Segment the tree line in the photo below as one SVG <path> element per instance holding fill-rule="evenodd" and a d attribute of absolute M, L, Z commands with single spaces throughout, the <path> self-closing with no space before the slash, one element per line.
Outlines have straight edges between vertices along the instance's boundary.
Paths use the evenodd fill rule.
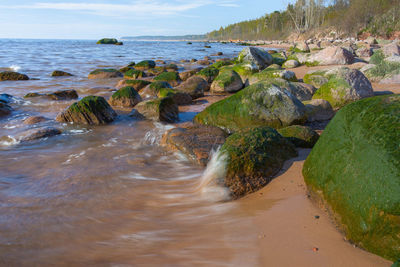
<path fill-rule="evenodd" d="M 400 31 L 400 0 L 332 0 L 328 1 L 324 0 L 297 0 L 296 2 L 288 4 L 286 10 L 282 11 L 276 11 L 257 19 L 245 21 L 229 25 L 208 33 L 207 37 L 211 40 L 267 40 L 286 39 L 291 33 L 302 34 L 312 34 L 319 31 L 333 30 L 340 35 L 353 36 L 365 33 L 375 36 L 389 38 Z"/>

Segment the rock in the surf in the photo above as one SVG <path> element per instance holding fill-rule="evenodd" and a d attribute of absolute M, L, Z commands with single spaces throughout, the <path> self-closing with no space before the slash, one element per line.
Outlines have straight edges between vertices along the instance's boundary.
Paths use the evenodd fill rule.
<path fill-rule="evenodd" d="M 24 142 L 32 141 L 50 137 L 58 135 L 59 135 L 63 132 L 60 129 L 52 127 L 43 127 L 45 128 L 41 128 L 33 129 L 29 130 L 23 133 L 19 136 L 18 137 L 19 141 Z"/>
<path fill-rule="evenodd" d="M 110 97 L 109 102 L 112 106 L 127 107 L 133 107 L 143 100 L 142 99 L 138 92 L 132 87 L 131 86 L 127 86 L 120 89 L 116 92 Z"/>
<path fill-rule="evenodd" d="M 123 74 L 117 70 L 115 69 L 98 69 L 93 71 L 89 74 L 88 79 L 103 79 L 118 78 L 123 77 Z"/>
<path fill-rule="evenodd" d="M 164 98 L 159 98 L 157 99 L 144 101 L 135 106 L 135 109 L 132 111 L 131 116 L 137 118 L 144 118 L 150 120 L 165 122 L 171 123 L 175 122 L 179 120 L 179 110 L 178 106 L 174 101 L 172 97 L 166 97 Z"/>
<path fill-rule="evenodd" d="M 72 74 L 64 71 L 58 70 L 56 70 L 52 72 L 51 76 L 54 77 L 70 76 L 74 76 Z"/>
<path fill-rule="evenodd" d="M 29 80 L 29 77 L 27 75 L 16 72 L 10 71 L 3 71 L 5 72 L 0 72 L 0 81 L 12 81 L 25 80 Z"/>

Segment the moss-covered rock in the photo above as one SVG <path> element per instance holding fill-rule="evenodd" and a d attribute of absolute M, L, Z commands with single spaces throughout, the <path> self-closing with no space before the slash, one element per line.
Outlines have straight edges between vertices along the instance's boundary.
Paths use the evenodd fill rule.
<path fill-rule="evenodd" d="M 64 111 L 57 116 L 56 120 L 60 122 L 72 122 L 80 124 L 98 125 L 103 124 L 109 123 L 113 121 L 117 115 L 115 112 L 103 97 L 97 96 L 88 96 L 70 106 Z"/>
<path fill-rule="evenodd" d="M 212 67 L 207 67 L 198 72 L 197 75 L 205 80 L 210 84 L 212 83 L 214 79 L 218 76 L 219 72 L 220 71 L 216 68 Z"/>
<path fill-rule="evenodd" d="M 297 155 L 295 147 L 275 130 L 269 127 L 257 127 L 255 128 L 247 128 L 235 133 L 227 138 L 223 146 L 221 147 L 220 154 L 226 158 L 226 173 L 223 181 L 219 181 L 221 185 L 226 186 L 229 190 L 232 198 L 236 199 L 260 189 L 269 183 L 272 179 L 281 169 L 285 161 Z"/>
<path fill-rule="evenodd" d="M 64 71 L 58 70 L 56 70 L 52 72 L 51 76 L 54 77 L 70 76 L 74 76 L 72 74 Z"/>
<path fill-rule="evenodd" d="M 375 82 L 378 82 L 385 79 L 390 79 L 391 77 L 392 76 L 400 73 L 400 62 L 391 62 L 386 59 L 383 50 L 379 50 L 374 53 L 370 60 L 370 63 L 374 65 L 368 65 L 366 66 L 362 69 L 364 74 L 371 80 Z"/>
<path fill-rule="evenodd" d="M 210 91 L 214 93 L 233 93 L 238 91 L 242 89 L 244 85 L 241 78 L 238 73 L 232 70 L 225 70 L 227 69 L 220 71 L 218 76 L 216 77 L 211 86 Z"/>
<path fill-rule="evenodd" d="M 47 98 L 53 100 L 68 100 L 77 99 L 78 97 L 78 92 L 77 94 L 76 90 L 60 90 L 58 91 L 57 91 L 50 93 L 43 94 L 34 92 L 35 93 L 29 93 L 24 96 L 24 98 L 32 98 L 36 97 Z"/>
<path fill-rule="evenodd" d="M 175 128 L 168 131 L 164 134 L 161 141 L 161 145 L 172 151 L 178 151 L 183 153 L 191 161 L 202 166 L 206 166 L 210 158 L 210 154 L 224 144 L 227 135 L 224 131 L 217 127 L 198 125 L 182 128 Z"/>
<path fill-rule="evenodd" d="M 127 78 L 128 78 L 138 79 L 143 78 L 148 76 L 143 71 L 132 68 L 128 70 L 124 73 L 124 77 Z"/>
<path fill-rule="evenodd" d="M 164 67 L 167 71 L 171 71 L 174 72 L 178 71 L 178 66 L 175 64 L 171 63 L 164 66 Z"/>
<path fill-rule="evenodd" d="M 190 70 L 184 71 L 179 73 L 180 79 L 183 81 L 185 81 L 196 74 L 203 69 L 200 67 L 198 68 L 197 68 Z"/>
<path fill-rule="evenodd" d="M 178 72 L 163 72 L 154 78 L 155 81 L 164 81 L 169 83 L 172 87 L 178 86 L 181 81 L 180 77 Z"/>
<path fill-rule="evenodd" d="M 165 68 L 165 67 L 160 66 L 156 66 L 156 67 L 149 69 L 146 71 L 149 76 L 157 76 L 167 71 Z"/>
<path fill-rule="evenodd" d="M 287 60 L 287 62 L 286 60 L 282 66 L 284 68 L 295 68 L 300 66 L 300 63 L 296 60 Z"/>
<path fill-rule="evenodd" d="M 109 98 L 109 102 L 112 106 L 127 107 L 133 107 L 143 100 L 142 99 L 138 92 L 134 88 L 130 86 L 127 86 L 120 89 L 112 95 L 110 99 Z"/>
<path fill-rule="evenodd" d="M 234 132 L 243 128 L 254 126 L 269 126 L 275 128 L 280 128 L 296 124 L 301 124 L 306 121 L 305 112 L 305 107 L 299 100 L 287 91 L 269 82 L 260 82 L 250 86 L 227 98 L 213 104 L 208 107 L 194 118 L 195 122 L 200 124 L 216 126 L 226 130 L 228 132 Z"/>
<path fill-rule="evenodd" d="M 190 95 L 190 94 L 180 91 L 174 89 L 162 88 L 158 93 L 158 98 L 171 97 L 177 105 L 187 105 L 191 103 L 192 103 L 192 98 Z"/>
<path fill-rule="evenodd" d="M 281 66 L 277 64 L 272 64 L 265 69 L 266 70 L 282 70 L 282 66 Z"/>
<path fill-rule="evenodd" d="M 247 47 L 242 50 L 238 56 L 238 62 L 241 63 L 247 63 L 254 64 L 257 66 L 258 70 L 262 70 L 273 63 L 273 59 L 271 55 L 266 51 L 262 49 L 254 47 Z"/>
<path fill-rule="evenodd" d="M 283 54 L 279 53 L 275 53 L 271 54 L 272 56 L 272 63 L 276 65 L 282 66 L 286 60 L 286 58 Z"/>
<path fill-rule="evenodd" d="M 248 80 L 250 85 L 260 81 L 262 81 L 276 78 L 280 78 L 289 81 L 296 82 L 298 81 L 296 76 L 294 72 L 286 70 L 280 70 L 266 69 L 258 73 L 253 74 Z"/>
<path fill-rule="evenodd" d="M 177 105 L 174 101 L 172 97 L 164 97 L 166 98 L 161 98 L 142 102 L 135 106 L 135 110 L 133 111 L 131 116 L 136 117 L 143 117 L 150 120 L 165 122 L 171 123 L 175 122 L 179 120 L 179 110 Z"/>
<path fill-rule="evenodd" d="M 97 44 L 112 44 L 114 45 L 118 43 L 118 40 L 114 38 L 104 38 L 102 39 L 98 41 L 97 40 Z"/>
<path fill-rule="evenodd" d="M 207 82 L 202 78 L 197 76 L 193 76 L 195 77 L 191 77 L 184 82 L 175 89 L 179 91 L 186 93 L 190 95 L 192 99 L 196 99 L 204 96 L 204 91 L 206 91 L 207 90 L 209 86 Z"/>
<path fill-rule="evenodd" d="M 225 66 L 233 65 L 234 63 L 232 61 L 228 60 L 222 60 L 224 61 L 219 61 L 211 65 L 210 67 L 213 67 L 219 69 Z"/>
<path fill-rule="evenodd" d="M 287 91 L 301 101 L 304 101 L 311 100 L 313 96 L 317 89 L 314 86 L 307 84 L 299 82 L 290 82 L 286 80 L 279 78 L 275 78 L 271 79 L 267 79 L 263 82 L 268 82 L 277 86 Z"/>
<path fill-rule="evenodd" d="M 29 80 L 29 77 L 27 75 L 16 72 L 8 71 L 3 71 L 5 72 L 0 72 L 0 81 L 10 81 L 25 80 Z"/>
<path fill-rule="evenodd" d="M 374 95 L 372 86 L 369 80 L 365 77 L 363 73 L 358 70 L 346 68 L 338 68 L 327 71 L 323 75 L 328 78 L 328 82 L 322 85 L 314 94 L 313 99 L 322 99 L 326 100 L 335 108 L 340 108 L 344 106 L 349 103 L 359 100 L 363 98 L 370 97 Z"/>
<path fill-rule="evenodd" d="M 101 79 L 118 78 L 123 77 L 123 74 L 117 70 L 115 69 L 96 69 L 89 74 L 88 79 Z"/>
<path fill-rule="evenodd" d="M 298 125 L 293 125 L 278 130 L 278 131 L 282 136 L 286 138 L 297 147 L 308 148 L 312 148 L 315 144 L 318 141 L 319 137 L 318 133 L 311 129 L 310 127 Z"/>
<path fill-rule="evenodd" d="M 126 86 L 130 86 L 134 88 L 137 91 L 139 91 L 148 85 L 152 83 L 151 82 L 143 80 L 133 80 L 127 79 L 129 80 L 124 79 L 124 80 L 119 81 L 117 85 L 116 84 L 116 89 L 120 89 Z"/>
<path fill-rule="evenodd" d="M 310 71 L 304 76 L 303 81 L 308 84 L 315 86 L 317 88 L 319 88 L 324 84 L 328 82 L 328 78 L 324 76 L 325 72 L 317 71 Z"/>
<path fill-rule="evenodd" d="M 387 95 L 364 99 L 346 106 L 339 111 L 327 127 L 304 164 L 303 173 L 307 185 L 313 198 L 324 203 L 329 207 L 337 221 L 339 226 L 345 233 L 348 240 L 369 251 L 391 260 L 400 259 L 400 152 L 399 148 L 400 132 L 400 95 Z"/>
<path fill-rule="evenodd" d="M 156 65 L 155 61 L 151 60 L 145 60 L 140 62 L 135 65 L 135 68 L 139 70 L 144 70 L 142 71 L 147 70 L 153 68 L 157 67 L 156 66 Z"/>

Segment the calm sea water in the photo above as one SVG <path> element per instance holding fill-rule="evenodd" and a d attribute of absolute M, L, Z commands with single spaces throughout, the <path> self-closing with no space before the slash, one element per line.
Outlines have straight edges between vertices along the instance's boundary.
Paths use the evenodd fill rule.
<path fill-rule="evenodd" d="M 166 265 L 176 266 L 201 265 L 213 266 L 252 265 L 256 262 L 257 233 L 251 229 L 251 216 L 246 215 L 246 210 L 236 203 L 219 202 L 201 193 L 199 189 L 204 169 L 194 166 L 181 155 L 167 152 L 158 146 L 161 135 L 174 126 L 144 121 L 136 121 L 127 116 L 128 110 L 117 110 L 119 116 L 115 122 L 106 126 L 95 127 L 61 124 L 54 121 L 55 116 L 74 101 L 53 101 L 41 99 L 23 99 L 24 94 L 31 92 L 47 92 L 62 89 L 76 89 L 81 97 L 91 94 L 107 97 L 111 95 L 118 80 L 87 80 L 88 73 L 96 68 L 121 67 L 132 61 L 147 59 L 160 59 L 170 61 L 195 58 L 199 59 L 221 51 L 228 57 L 236 55 L 243 48 L 235 45 L 211 44 L 212 49 L 204 49 L 204 43 L 187 44 L 183 42 L 125 42 L 125 46 L 112 46 L 96 45 L 94 41 L 52 40 L 2 40 L 0 42 L 0 68 L 4 70 L 11 68 L 27 75 L 34 80 L 0 82 L 0 93 L 7 93 L 15 96 L 12 115 L 0 120 L 0 266 L 45 266 L 98 265 L 102 266 L 137 265 L 153 266 Z M 63 131 L 63 135 L 29 143 L 20 143 L 19 138 L 26 130 L 45 126 L 58 127 Z M 50 120 L 37 125 L 24 125 L 23 120 L 32 115 L 44 116 Z M 58 68 L 76 75 L 72 77 L 51 78 L 50 73 Z M 180 65 L 180 69 L 193 67 L 189 65 Z M 248 235 L 241 235 L 247 229 Z M 235 231 L 240 226 L 241 233 Z"/>

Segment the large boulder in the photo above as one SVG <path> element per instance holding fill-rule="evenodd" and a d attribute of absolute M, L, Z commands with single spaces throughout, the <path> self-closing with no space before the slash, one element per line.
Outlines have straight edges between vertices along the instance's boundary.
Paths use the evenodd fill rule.
<path fill-rule="evenodd" d="M 97 40 L 97 44 L 111 44 L 115 45 L 119 43 L 117 39 L 113 38 L 104 38 L 102 39 L 98 41 Z"/>
<path fill-rule="evenodd" d="M 132 68 L 130 69 L 125 71 L 124 74 L 124 78 L 131 79 L 138 79 L 147 77 L 146 73 L 143 71 Z"/>
<path fill-rule="evenodd" d="M 306 148 L 312 148 L 315 144 L 318 141 L 319 137 L 318 133 L 311 129 L 310 127 L 298 125 L 292 125 L 294 126 L 290 126 L 283 128 L 277 130 L 282 136 L 286 138 L 297 147 Z"/>
<path fill-rule="evenodd" d="M 279 87 L 267 81 L 254 84 L 227 98 L 213 104 L 208 107 L 194 118 L 195 122 L 200 124 L 216 126 L 221 128 L 229 132 L 234 132 L 242 128 L 258 126 L 269 126 L 275 128 L 280 128 L 296 124 L 302 124 L 305 120 L 305 106 L 294 96 L 286 90 Z"/>
<path fill-rule="evenodd" d="M 313 199 L 324 204 L 332 212 L 340 227 L 344 232 L 348 240 L 369 251 L 391 260 L 395 260 L 400 258 L 400 161 L 399 141 L 400 137 L 400 95 L 386 95 L 361 100 L 348 105 L 340 110 L 327 127 L 305 162 L 303 169 L 304 178 Z"/>
<path fill-rule="evenodd" d="M 393 42 L 391 43 L 386 45 L 382 47 L 382 50 L 385 56 L 386 57 L 397 56 L 395 55 L 400 56 L 400 47 L 397 43 Z"/>
<path fill-rule="evenodd" d="M 93 71 L 88 75 L 88 79 L 103 79 L 118 78 L 123 77 L 123 74 L 117 70 L 115 69 L 97 69 Z"/>
<path fill-rule="evenodd" d="M 120 89 L 127 86 L 131 86 L 131 87 L 135 88 L 136 91 L 139 91 L 148 85 L 152 83 L 151 82 L 143 80 L 124 80 L 126 79 L 119 81 L 117 85 L 116 84 L 116 89 Z"/>
<path fill-rule="evenodd" d="M 352 64 L 354 61 L 354 57 L 352 53 L 342 47 L 332 46 L 324 49 L 314 54 L 312 54 L 308 57 L 307 62 L 311 64 L 318 65 L 341 65 Z"/>
<path fill-rule="evenodd" d="M 226 164 L 225 175 L 216 181 L 220 184 L 228 188 L 231 196 L 235 199 L 239 198 L 247 194 L 257 191 L 269 183 L 272 179 L 281 169 L 285 161 L 297 155 L 295 147 L 275 130 L 269 127 L 257 127 L 255 128 L 247 128 L 235 133 L 227 138 L 219 153 L 221 157 L 225 158 Z"/>
<path fill-rule="evenodd" d="M 135 106 L 135 110 L 133 110 L 131 116 L 138 118 L 144 118 L 150 120 L 165 122 L 171 123 L 175 122 L 179 120 L 179 109 L 177 105 L 174 101 L 172 97 L 167 97 L 163 98 L 160 98 L 152 100 L 149 100 L 142 102 Z"/>
<path fill-rule="evenodd" d="M 206 91 L 207 90 L 209 85 L 208 85 L 207 81 L 202 78 L 197 76 L 194 76 L 189 78 L 184 82 L 175 88 L 178 92 L 179 91 L 189 94 L 192 98 L 192 99 L 196 99 L 204 96 L 204 91 Z"/>
<path fill-rule="evenodd" d="M 57 121 L 62 122 L 71 122 L 81 124 L 95 125 L 99 125 L 109 123 L 113 121 L 117 115 L 115 111 L 111 107 L 103 97 L 97 96 L 88 96 L 70 106 L 64 111 L 59 114 L 56 118 Z"/>
<path fill-rule="evenodd" d="M 238 91 L 242 89 L 244 85 L 241 78 L 238 73 L 232 70 L 222 70 L 212 83 L 210 90 L 213 93 L 233 93 Z"/>
<path fill-rule="evenodd" d="M 164 134 L 161 141 L 161 145 L 172 151 L 178 151 L 183 153 L 191 161 L 202 166 L 206 166 L 209 161 L 211 152 L 216 150 L 224 144 L 227 135 L 224 131 L 217 127 L 197 125 L 181 128 L 175 128 L 168 131 Z"/>
<path fill-rule="evenodd" d="M 287 91 L 301 101 L 311 100 L 314 94 L 317 90 L 314 86 L 305 83 L 297 82 L 290 82 L 286 80 L 279 78 L 275 78 L 273 79 L 265 80 Z"/>
<path fill-rule="evenodd" d="M 154 78 L 155 81 L 162 81 L 167 82 L 172 86 L 174 87 L 179 85 L 181 81 L 180 77 L 178 72 L 163 72 Z"/>
<path fill-rule="evenodd" d="M 214 79 L 218 76 L 219 72 L 219 70 L 217 68 L 213 67 L 207 67 L 198 72 L 196 76 L 198 76 L 202 78 L 208 82 L 210 84 L 212 83 Z"/>
<path fill-rule="evenodd" d="M 310 51 L 309 45 L 305 42 L 298 42 L 300 43 L 296 43 L 295 48 L 297 50 L 300 52 L 302 52 L 309 53 Z"/>
<path fill-rule="evenodd" d="M 110 97 L 109 102 L 112 106 L 127 107 L 133 107 L 143 100 L 142 99 L 138 92 L 134 88 L 130 86 L 127 86 L 120 89 L 116 92 Z"/>
<path fill-rule="evenodd" d="M 365 77 L 363 73 L 358 70 L 346 68 L 342 67 L 326 71 L 322 74 L 329 79 L 327 83 L 323 84 L 314 94 L 313 99 L 322 99 L 326 100 L 335 108 L 340 108 L 349 103 L 359 100 L 363 98 L 370 97 L 374 95 L 373 89 L 369 80 Z"/>
<path fill-rule="evenodd" d="M 330 120 L 335 114 L 335 113 L 331 105 L 328 101 L 321 99 L 312 99 L 314 100 L 302 102 L 305 104 L 306 110 L 307 121 L 309 122 L 322 121 Z"/>
<path fill-rule="evenodd" d="M 29 77 L 27 75 L 16 72 L 8 71 L 3 71 L 5 72 L 0 72 L 0 81 L 10 81 L 25 80 L 29 80 Z"/>
<path fill-rule="evenodd" d="M 271 55 L 266 51 L 262 49 L 254 47 L 247 47 L 242 50 L 238 56 L 238 62 L 243 63 L 248 63 L 256 65 L 259 71 L 264 69 L 273 63 L 273 59 Z"/>

